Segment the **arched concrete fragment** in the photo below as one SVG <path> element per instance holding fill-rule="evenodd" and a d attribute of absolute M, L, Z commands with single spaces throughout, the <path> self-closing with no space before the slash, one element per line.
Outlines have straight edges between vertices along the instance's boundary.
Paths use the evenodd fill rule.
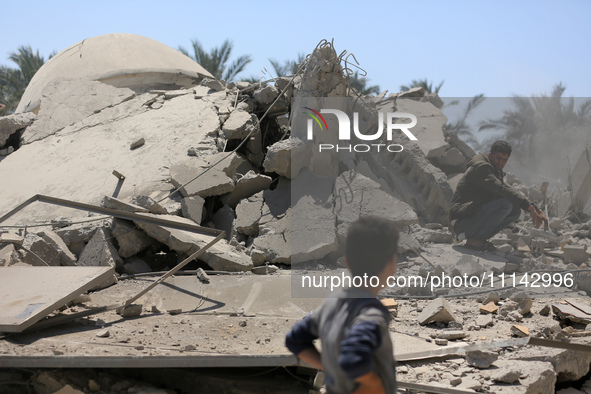
<path fill-rule="evenodd" d="M 197 63 L 177 50 L 150 38 L 132 34 L 117 33 L 103 35 L 83 40 L 65 49 L 47 61 L 36 73 L 27 87 L 15 112 L 38 112 L 42 90 L 49 83 L 57 78 L 80 79 L 103 82 L 116 87 L 127 87 L 137 92 L 144 92 L 151 89 L 176 89 L 195 85 L 205 77 L 214 77 Z"/>

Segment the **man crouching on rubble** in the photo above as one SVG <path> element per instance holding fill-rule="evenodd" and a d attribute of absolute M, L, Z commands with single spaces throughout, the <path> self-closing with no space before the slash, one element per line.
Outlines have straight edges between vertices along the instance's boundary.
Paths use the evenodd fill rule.
<path fill-rule="evenodd" d="M 395 369 L 392 344 L 389 332 L 390 314 L 376 297 L 389 276 L 393 275 L 396 269 L 396 256 L 399 233 L 393 222 L 383 218 L 368 216 L 359 219 L 350 226 L 346 239 L 345 254 L 345 263 L 353 276 L 375 276 L 379 282 L 369 281 L 377 286 L 350 288 L 339 291 L 334 298 L 327 299 L 322 306 L 295 325 L 286 337 L 286 347 L 300 359 L 315 367 L 324 371 L 327 393 L 396 393 Z M 321 339 L 322 353 L 318 352 L 313 342 L 317 338 Z"/>
<path fill-rule="evenodd" d="M 495 250 L 495 248 L 488 240 L 520 217 L 522 209 L 530 212 L 534 224 L 537 229 L 543 221 L 546 226 L 548 222 L 544 213 L 519 192 L 504 183 L 503 178 L 505 174 L 502 170 L 506 164 L 512 151 L 511 146 L 505 141 L 498 140 L 493 143 L 488 155 L 480 153 L 471 158 L 467 163 L 468 169 L 462 177 L 452 198 L 450 213 L 450 229 L 457 240 L 466 239 L 465 247 L 476 250 Z"/>

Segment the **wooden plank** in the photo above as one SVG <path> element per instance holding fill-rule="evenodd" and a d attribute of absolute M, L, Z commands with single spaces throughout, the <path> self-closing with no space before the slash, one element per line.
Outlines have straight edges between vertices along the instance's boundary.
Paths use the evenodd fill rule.
<path fill-rule="evenodd" d="M 59 308 L 87 291 L 104 282 L 114 275 L 114 267 L 60 267 L 38 266 L 34 267 L 16 266 L 0 268 L 0 332 L 21 332 Z"/>

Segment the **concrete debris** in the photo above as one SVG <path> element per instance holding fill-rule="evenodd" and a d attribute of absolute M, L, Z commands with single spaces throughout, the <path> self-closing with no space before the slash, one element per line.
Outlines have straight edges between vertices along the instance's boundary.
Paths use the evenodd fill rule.
<path fill-rule="evenodd" d="M 511 333 L 513 336 L 522 337 L 526 337 L 530 335 L 529 329 L 525 326 L 519 325 L 512 325 L 511 328 Z"/>
<path fill-rule="evenodd" d="M 139 304 L 131 304 L 117 310 L 117 313 L 123 317 L 123 318 L 136 317 L 141 315 L 143 308 L 143 306 Z"/>
<path fill-rule="evenodd" d="M 3 247 L 0 247 L 0 267 L 4 266 L 8 266 L 16 264 L 21 261 L 20 255 L 15 248 L 14 244 L 9 244 Z"/>
<path fill-rule="evenodd" d="M 297 177 L 300 172 L 307 164 L 311 157 L 311 151 L 302 140 L 295 138 L 291 138 L 277 142 L 269 147 L 263 163 L 266 172 L 272 172 L 289 179 Z"/>
<path fill-rule="evenodd" d="M 117 198 L 108 196 L 104 196 L 101 202 L 101 205 L 106 208 L 128 212 L 136 213 L 141 212 L 148 212 L 148 209 L 138 205 L 128 202 L 122 200 Z"/>
<path fill-rule="evenodd" d="M 35 113 L 27 112 L 0 117 L 0 148 L 4 147 L 11 136 L 18 131 L 24 129 L 32 124 L 36 118 Z"/>
<path fill-rule="evenodd" d="M 131 257 L 141 252 L 154 243 L 154 242 L 146 233 L 139 229 L 130 221 L 119 219 L 114 219 L 111 228 L 111 232 L 117 241 L 118 247 L 118 253 L 120 257 L 125 258 Z"/>
<path fill-rule="evenodd" d="M 136 196 L 131 199 L 131 204 L 133 204 L 145 208 L 149 212 L 155 214 L 169 214 L 168 210 L 162 206 L 156 201 L 152 198 L 148 196 Z"/>
<path fill-rule="evenodd" d="M 440 297 L 430 302 L 429 303 L 418 316 L 417 319 L 421 325 L 425 325 L 434 322 L 448 323 L 457 320 L 447 301 L 443 298 Z"/>
<path fill-rule="evenodd" d="M 212 222 L 216 229 L 223 230 L 226 234 L 226 238 L 228 241 L 232 239 L 234 235 L 234 223 L 236 215 L 233 209 L 229 205 L 225 205 L 217 211 L 212 218 Z"/>
<path fill-rule="evenodd" d="M 481 369 L 485 369 L 490 367 L 499 357 L 498 353 L 490 351 L 483 351 L 478 350 L 474 351 L 466 352 L 466 360 L 469 365 Z"/>
<path fill-rule="evenodd" d="M 188 218 L 192 220 L 197 224 L 201 224 L 203 217 L 203 209 L 205 201 L 202 197 L 198 196 L 194 196 L 190 197 L 186 197 L 181 200 L 181 209 L 183 217 Z"/>
<path fill-rule="evenodd" d="M 35 266 L 59 266 L 61 261 L 60 251 L 53 245 L 49 243 L 41 237 L 35 234 L 29 233 L 25 238 L 22 246 L 26 252 L 22 260 L 24 263 Z"/>
<path fill-rule="evenodd" d="M 226 198 L 226 196 L 222 197 L 222 202 L 233 208 L 237 206 L 240 201 L 253 195 L 269 188 L 272 182 L 272 178 L 268 176 L 256 173 L 252 170 L 249 170 L 244 176 L 240 177 L 236 183 L 235 188 Z"/>
<path fill-rule="evenodd" d="M 204 272 L 203 268 L 198 268 L 196 272 L 196 275 L 199 280 L 204 283 L 209 283 L 210 281 L 209 277 L 205 271 Z"/>
<path fill-rule="evenodd" d="M 223 123 L 222 130 L 225 138 L 229 140 L 234 139 L 241 139 L 258 130 L 258 121 L 256 116 L 242 110 L 235 110 L 230 115 L 228 119 Z"/>
<path fill-rule="evenodd" d="M 205 161 L 197 158 L 193 158 L 176 165 L 171 166 L 170 171 L 171 179 L 173 184 L 176 188 L 180 188 L 181 193 L 185 197 L 197 195 L 201 197 L 217 196 L 234 191 L 234 181 L 222 170 L 218 166 L 212 167 Z M 203 174 L 195 181 L 190 183 L 198 174 Z"/>
<path fill-rule="evenodd" d="M 591 359 L 591 353 L 585 352 L 578 352 L 571 350 L 542 347 L 526 347 L 516 350 L 510 357 L 510 361 L 522 360 L 527 361 L 539 361 L 548 362 L 552 365 L 558 382 L 575 381 L 580 379 L 588 373 Z"/>
<path fill-rule="evenodd" d="M 134 150 L 144 145 L 145 145 L 145 140 L 143 137 L 137 140 L 136 140 L 130 144 L 130 150 Z"/>
<path fill-rule="evenodd" d="M 129 259 L 125 260 L 123 268 L 126 273 L 131 275 L 152 272 L 151 267 L 143 260 L 138 257 L 133 256 Z"/>
<path fill-rule="evenodd" d="M 429 335 L 433 338 L 437 338 L 449 340 L 455 340 L 462 339 L 468 337 L 468 334 L 463 331 L 457 330 L 443 330 Z"/>
<path fill-rule="evenodd" d="M 77 264 L 77 259 L 75 255 L 69 250 L 67 246 L 61 238 L 54 232 L 50 230 L 45 230 L 38 233 L 48 245 L 54 248 L 58 252 L 59 256 L 59 265 L 64 266 L 73 266 Z"/>
<path fill-rule="evenodd" d="M 587 246 L 583 245 L 565 245 L 563 249 L 564 253 L 563 257 L 566 264 L 570 263 L 579 264 L 587 262 L 588 260 Z"/>
<path fill-rule="evenodd" d="M 113 218 L 109 218 L 101 221 L 86 222 L 86 220 L 72 220 L 75 222 L 81 221 L 82 223 L 73 224 L 54 230 L 60 237 L 71 251 L 76 255 L 79 256 L 86 245 L 91 239 L 98 227 L 104 226 L 105 227 L 111 227 L 113 222 Z"/>
<path fill-rule="evenodd" d="M 211 241 L 212 237 L 180 230 L 168 228 L 151 223 L 135 221 L 136 226 L 142 229 L 151 237 L 163 243 L 173 250 L 183 255 L 190 255 Z M 215 270 L 226 271 L 247 271 L 253 268 L 252 262 L 249 256 L 233 247 L 224 240 L 220 241 L 207 250 L 199 259 L 204 261 Z M 174 216 L 166 215 L 157 216 L 172 221 L 176 221 L 184 223 L 193 224 L 191 220 Z M 141 214 L 148 216 L 153 216 L 153 214 Z"/>
<path fill-rule="evenodd" d="M 237 232 L 247 235 L 257 235 L 259 231 L 259 222 L 261 218 L 264 200 L 263 199 L 263 192 L 260 192 L 252 196 L 241 201 L 236 208 L 236 216 L 235 227 Z"/>
<path fill-rule="evenodd" d="M 487 314 L 483 315 L 479 315 L 476 319 L 476 325 L 480 326 L 481 328 L 485 328 L 491 326 L 493 326 L 494 322 L 494 320 L 492 314 Z"/>
<path fill-rule="evenodd" d="M 491 301 L 485 305 L 481 306 L 479 310 L 481 314 L 482 313 L 489 314 L 497 313 L 498 309 L 498 308 L 493 301 Z"/>

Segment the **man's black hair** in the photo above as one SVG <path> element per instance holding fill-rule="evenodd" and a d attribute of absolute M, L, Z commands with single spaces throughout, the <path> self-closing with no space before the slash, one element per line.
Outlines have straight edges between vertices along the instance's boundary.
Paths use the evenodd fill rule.
<path fill-rule="evenodd" d="M 362 276 L 366 274 L 370 276 L 378 275 L 383 270 L 387 263 L 396 255 L 399 236 L 399 230 L 393 221 L 381 217 L 373 216 L 362 216 L 350 226 L 347 234 L 345 251 L 349 269 L 354 276 Z"/>
<path fill-rule="evenodd" d="M 491 146 L 490 151 L 493 155 L 496 151 L 497 152 L 504 154 L 511 155 L 512 151 L 512 149 L 509 143 L 503 140 L 496 140 Z"/>

